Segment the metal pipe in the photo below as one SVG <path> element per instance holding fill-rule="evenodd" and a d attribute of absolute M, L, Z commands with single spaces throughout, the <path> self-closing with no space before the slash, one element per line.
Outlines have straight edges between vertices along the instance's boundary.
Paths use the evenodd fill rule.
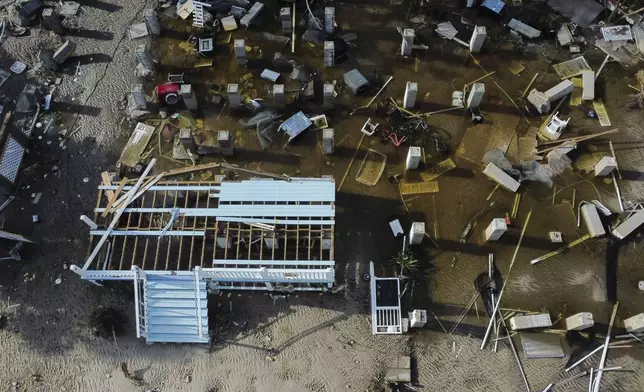
<path fill-rule="evenodd" d="M 147 189 L 149 191 L 217 191 L 221 189 L 221 185 L 155 185 Z M 99 185 L 98 189 L 103 190 L 115 190 L 120 187 L 117 185 Z M 134 186 L 127 185 L 122 188 L 122 190 L 129 190 Z"/>
<path fill-rule="evenodd" d="M 505 321 L 501 313 L 497 310 L 501 319 L 504 327 L 513 353 L 518 366 L 526 388 L 527 392 L 530 392 L 530 387 L 524 370 L 521 361 L 509 330 Z"/>
<path fill-rule="evenodd" d="M 323 29 L 318 23 L 316 18 L 312 12 L 308 0 L 305 0 L 306 6 L 308 10 L 311 17 L 321 32 Z M 295 25 L 293 22 L 293 27 L 294 29 Z"/>
<path fill-rule="evenodd" d="M 13 201 L 15 197 L 14 196 L 10 196 L 0 207 L 0 212 L 4 210 L 8 204 L 9 204 Z"/>
<path fill-rule="evenodd" d="M 291 47 L 292 53 L 296 52 L 295 51 L 295 36 L 296 38 L 295 32 L 296 28 L 295 30 L 296 24 L 295 26 L 296 14 L 296 7 L 295 3 L 293 3 L 292 8 L 292 28 Z"/>
<path fill-rule="evenodd" d="M 492 286 L 493 284 L 493 263 L 494 257 L 491 252 L 488 257 L 488 271 L 489 285 Z M 498 338 L 498 326 L 496 320 L 496 313 L 492 314 L 494 328 L 494 332 Z M 495 302 L 495 298 L 493 290 L 491 290 L 490 293 L 492 304 L 496 303 Z M 498 340 L 494 342 L 493 352 L 497 353 Z"/>
<path fill-rule="evenodd" d="M 612 177 L 615 188 L 616 194 L 617 196 L 620 209 L 621 212 L 624 212 L 624 208 L 619 187 L 616 180 L 614 172 L 611 172 Z"/>
<path fill-rule="evenodd" d="M 621 172 L 619 168 L 619 163 L 618 165 L 617 160 L 613 144 L 612 145 L 612 141 L 609 141 L 609 145 L 611 152 L 612 155 L 615 160 L 616 164 L 616 171 L 617 169 L 619 179 L 621 180 L 623 179 L 622 176 Z"/>
<path fill-rule="evenodd" d="M 568 372 L 580 364 L 600 350 L 606 345 L 604 344 L 602 345 L 601 345 L 573 364 L 567 368 L 566 367 L 565 372 Z"/>
<path fill-rule="evenodd" d="M 335 261 L 326 260 L 322 261 L 318 260 L 271 260 L 267 259 L 261 260 L 247 260 L 225 259 L 213 259 L 213 265 L 252 265 L 269 266 L 267 265 L 276 266 L 318 266 L 335 267 Z"/>
<path fill-rule="evenodd" d="M 518 242 L 516 247 L 505 279 L 501 290 L 498 297 L 496 304 L 494 307 L 492 314 L 498 312 L 502 296 L 504 292 L 506 284 L 509 279 L 513 266 L 516 260 L 517 254 L 523 239 L 532 213 L 531 209 L 527 216 Z M 493 319 L 491 318 L 485 333 L 480 349 L 484 349 L 488 339 L 492 327 Z"/>
<path fill-rule="evenodd" d="M 370 107 L 373 102 L 387 86 L 391 81 L 393 78 L 393 76 L 391 76 L 385 83 L 377 93 L 369 102 L 365 107 L 366 108 Z"/>
<path fill-rule="evenodd" d="M 106 230 L 91 230 L 89 235 L 96 235 L 101 236 L 107 234 L 111 236 L 158 236 L 160 237 L 165 235 L 170 236 L 193 237 L 205 237 L 205 231 L 199 231 L 189 230 L 185 231 L 179 230 L 169 230 L 165 231 L 157 230 L 114 230 L 110 231 Z"/>
<path fill-rule="evenodd" d="M 619 302 L 616 302 L 614 306 L 609 325 L 605 342 L 604 347 L 600 361 L 599 368 L 596 380 L 596 383 L 593 391 L 598 392 L 603 374 L 603 370 L 609 346 L 610 340 L 610 336 L 616 316 L 617 311 L 619 306 Z M 614 180 L 614 173 L 613 178 Z"/>
<path fill-rule="evenodd" d="M 107 233 L 103 235 L 88 258 L 83 266 L 83 270 L 87 270 L 96 256 L 97 256 L 101 248 L 104 244 L 108 237 L 108 235 L 116 226 L 120 217 L 127 207 L 135 198 L 135 193 L 138 189 L 143 184 L 144 180 L 156 163 L 156 159 L 153 157 L 151 161 L 148 165 L 142 175 L 138 180 L 134 188 L 129 191 L 122 207 L 119 208 L 114 215 L 113 219 L 107 229 Z"/>
<path fill-rule="evenodd" d="M 200 276 L 200 272 L 201 268 L 197 265 L 194 269 L 194 282 L 195 288 L 194 288 L 196 303 L 196 311 L 197 321 L 198 325 L 197 326 L 199 337 L 202 338 L 203 336 L 203 330 L 201 314 L 201 293 L 199 284 L 201 280 Z"/>

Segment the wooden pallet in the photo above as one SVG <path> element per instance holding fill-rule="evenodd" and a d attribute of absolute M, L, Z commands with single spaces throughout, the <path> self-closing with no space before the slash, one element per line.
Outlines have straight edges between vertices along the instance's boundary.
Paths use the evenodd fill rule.
<path fill-rule="evenodd" d="M 368 149 L 367 153 L 364 158 L 356 176 L 356 180 L 359 182 L 369 186 L 375 186 L 381 177 L 385 169 L 386 165 L 387 155 L 372 149 Z"/>
<path fill-rule="evenodd" d="M 429 182 L 440 176 L 445 173 L 457 167 L 454 162 L 451 158 L 446 159 L 446 160 L 439 162 L 437 166 L 422 172 L 420 174 L 424 182 Z"/>
<path fill-rule="evenodd" d="M 603 102 L 599 101 L 595 101 L 594 103 L 593 101 L 593 106 L 598 117 L 600 125 L 603 127 L 606 126 L 611 126 L 611 124 L 607 111 Z"/>
<path fill-rule="evenodd" d="M 404 183 L 404 181 L 401 185 L 401 194 L 404 195 L 422 194 L 427 193 L 435 193 L 439 192 L 439 187 L 438 182 L 432 182 L 410 183 Z"/>

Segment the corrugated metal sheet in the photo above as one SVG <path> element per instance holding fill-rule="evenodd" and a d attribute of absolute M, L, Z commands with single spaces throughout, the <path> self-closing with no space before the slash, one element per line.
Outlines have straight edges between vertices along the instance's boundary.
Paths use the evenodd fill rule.
<path fill-rule="evenodd" d="M 14 183 L 17 177 L 18 173 L 24 154 L 24 148 L 10 135 L 7 139 L 0 160 L 0 175 L 1 175 L 11 182 Z"/>
<path fill-rule="evenodd" d="M 633 37 L 630 25 L 621 25 L 617 26 L 604 27 L 600 29 L 603 36 L 605 41 L 624 41 L 633 39 Z"/>
<path fill-rule="evenodd" d="M 207 290 L 205 281 L 200 281 L 196 292 L 194 280 L 178 279 L 148 275 L 145 292 L 146 304 L 146 317 L 147 343 L 159 342 L 174 343 L 210 343 L 208 328 Z M 200 298 L 201 309 L 199 311 L 203 336 L 199 336 L 196 295 L 197 291 Z"/>
<path fill-rule="evenodd" d="M 299 202 L 331 202 L 335 201 L 335 183 L 331 181 L 278 181 L 254 180 L 252 181 L 230 182 L 222 182 L 219 197 L 220 202 L 284 202 L 288 201 Z"/>
<path fill-rule="evenodd" d="M 286 132 L 289 136 L 291 140 L 300 134 L 312 125 L 312 121 L 302 112 L 298 112 L 281 124 L 280 128 Z"/>
<path fill-rule="evenodd" d="M 237 217 L 334 217 L 334 207 L 327 205 L 220 205 L 216 210 L 218 216 Z"/>
<path fill-rule="evenodd" d="M 527 359 L 538 358 L 561 358 L 565 356 L 559 336 L 555 334 L 543 333 L 521 333 L 520 335 L 525 358 Z"/>
<path fill-rule="evenodd" d="M 486 0 L 480 5 L 491 10 L 498 14 L 499 14 L 504 7 L 505 6 L 505 2 L 501 0 Z"/>

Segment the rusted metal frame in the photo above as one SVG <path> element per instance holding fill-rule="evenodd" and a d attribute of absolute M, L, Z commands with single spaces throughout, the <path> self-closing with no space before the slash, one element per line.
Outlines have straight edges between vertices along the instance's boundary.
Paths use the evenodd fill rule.
<path fill-rule="evenodd" d="M 330 229 L 331 243 L 330 249 L 329 252 L 330 252 L 329 256 L 329 260 L 334 260 L 334 254 L 335 240 L 334 225 L 331 225 Z"/>
<path fill-rule="evenodd" d="M 181 270 L 180 266 L 181 258 L 183 247 L 183 242 L 184 242 L 183 238 L 178 238 L 179 246 L 179 250 L 177 258 L 177 265 L 176 270 Z M 188 208 L 188 203 L 190 191 L 186 191 L 184 199 L 184 208 Z M 186 225 L 186 218 L 181 216 L 176 220 L 181 222 L 180 228 L 184 228 Z M 178 195 L 178 190 L 177 193 Z"/>
<path fill-rule="evenodd" d="M 252 244 L 252 234 L 253 228 L 250 224 L 249 227 L 249 232 L 248 249 L 248 254 L 247 260 L 251 260 Z M 251 205 L 255 205 L 254 201 L 251 201 Z M 253 219 L 251 218 L 250 218 L 251 220 Z M 241 223 L 240 226 L 241 228 Z"/>
<path fill-rule="evenodd" d="M 324 237 L 324 233 L 321 229 L 320 234 L 320 240 L 319 247 L 320 251 L 319 256 L 320 258 L 317 260 L 323 260 L 323 247 L 322 245 Z"/>
<path fill-rule="evenodd" d="M 276 226 L 272 234 L 272 249 L 271 260 L 275 260 L 275 248 L 277 240 L 276 236 L 277 228 Z"/>
<path fill-rule="evenodd" d="M 154 265 L 153 269 L 157 271 L 158 260 L 160 249 L 161 240 L 162 239 L 158 238 L 156 240 L 157 244 L 156 249 L 154 261 Z M 164 206 L 165 207 L 167 199 L 168 194 L 166 193 L 169 191 L 164 191 L 163 201 L 162 206 Z M 159 215 L 162 216 L 162 214 Z"/>
<path fill-rule="evenodd" d="M 137 253 L 139 236 L 135 236 L 134 243 L 134 248 L 132 254 L 131 262 L 131 266 L 135 266 L 136 255 Z M 141 228 L 142 219 L 143 215 L 144 214 L 140 213 L 138 218 L 137 225 L 137 229 Z M 141 206 L 145 205 L 145 194 L 144 194 L 141 199 Z"/>
<path fill-rule="evenodd" d="M 312 239 L 312 227 L 310 223 L 308 226 L 308 256 L 307 260 L 311 260 Z M 313 220 L 311 219 L 313 218 L 309 217 L 309 221 Z"/>
<path fill-rule="evenodd" d="M 236 242 L 237 240 L 236 247 L 235 260 L 239 260 L 240 247 L 241 243 L 241 224 L 239 223 L 237 223 L 237 227 Z"/>
<path fill-rule="evenodd" d="M 169 237 L 168 238 L 168 244 L 166 253 L 165 266 L 164 270 L 169 270 L 169 261 L 173 238 L 171 236 Z M 179 192 L 175 190 L 175 194 L 172 208 L 176 208 L 177 207 L 177 203 Z"/>
<path fill-rule="evenodd" d="M 226 222 L 226 232 L 224 252 L 224 259 L 228 259 L 227 255 L 228 255 L 229 236 L 230 230 L 230 222 Z"/>
<path fill-rule="evenodd" d="M 110 211 L 113 204 L 115 203 L 124 187 L 127 181 L 127 178 L 123 178 L 119 184 L 118 188 L 113 192 L 113 196 L 112 198 L 108 200 L 108 203 L 103 213 L 102 214 L 103 218 L 104 216 L 105 218 Z"/>
<path fill-rule="evenodd" d="M 296 249 L 295 260 L 299 260 L 299 238 L 300 228 L 298 224 L 296 227 Z M 295 206 L 299 206 L 299 201 L 297 201 Z"/>
<path fill-rule="evenodd" d="M 200 266 L 203 268 L 204 267 L 205 253 L 205 248 L 207 241 L 207 237 L 206 235 L 203 239 L 202 243 L 201 258 Z M 207 232 L 208 226 L 208 217 L 205 217 L 204 224 L 204 230 L 206 230 Z M 209 208 L 210 197 L 207 194 L 206 201 L 206 208 Z M 215 257 L 216 243 L 215 243 L 213 249 L 213 256 L 212 258 L 214 261 Z M 218 228 L 217 224 L 215 224 L 215 241 L 217 236 Z"/>
<path fill-rule="evenodd" d="M 259 260 L 263 260 L 263 250 L 264 246 L 265 230 L 261 230 L 260 233 L 260 241 L 259 247 L 260 245 L 259 256 Z M 274 233 L 275 231 L 275 227 L 273 231 Z"/>
<path fill-rule="evenodd" d="M 193 262 L 192 261 L 194 245 L 195 237 L 192 237 L 190 246 L 189 259 L 189 269 L 193 268 L 192 267 Z M 197 221 L 200 217 L 193 217 L 193 224 L 192 229 L 193 231 L 197 229 Z M 201 193 L 200 191 L 197 191 L 197 196 L 195 204 L 197 206 L 199 206 L 199 200 Z M 204 230 L 205 232 L 205 227 Z"/>
<path fill-rule="evenodd" d="M 130 236 L 124 236 L 123 245 L 121 253 L 120 261 L 119 262 L 119 270 L 123 270 L 123 264 L 125 253 L 127 247 L 128 237 Z M 125 229 L 127 230 L 130 228 L 130 224 L 132 216 L 132 212 L 127 214 L 128 215 Z M 117 227 L 118 229 L 118 224 Z"/>
<path fill-rule="evenodd" d="M 288 248 L 287 249 L 288 237 L 288 224 L 285 224 L 284 233 L 284 260 L 288 259 L 287 258 L 287 254 Z"/>
<path fill-rule="evenodd" d="M 90 253 L 94 248 L 94 236 L 90 235 L 90 239 L 88 248 L 86 254 L 85 258 L 89 257 Z M 98 196 L 96 204 L 96 208 L 100 208 L 101 201 L 103 193 L 103 191 L 99 189 Z M 99 222 L 99 219 L 98 221 L 100 215 L 96 212 L 94 214 L 94 222 Z"/>
<path fill-rule="evenodd" d="M 149 245 L 149 242 L 150 238 L 146 236 L 145 241 L 144 251 L 142 265 L 141 264 L 141 269 L 145 270 L 145 266 L 147 258 L 147 254 Z M 148 230 L 150 230 L 151 229 L 154 215 L 154 212 L 149 215 L 148 219 L 149 223 L 148 226 Z M 152 206 L 154 206 L 156 202 L 156 198 L 157 192 L 153 192 Z"/>

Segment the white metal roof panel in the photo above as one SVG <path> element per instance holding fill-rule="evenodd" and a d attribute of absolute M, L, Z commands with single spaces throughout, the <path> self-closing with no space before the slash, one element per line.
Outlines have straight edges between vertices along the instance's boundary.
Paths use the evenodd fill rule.
<path fill-rule="evenodd" d="M 216 210 L 217 216 L 238 217 L 335 217 L 334 208 L 329 205 L 220 205 Z"/>
<path fill-rule="evenodd" d="M 601 28 L 601 32 L 603 36 L 605 41 L 625 41 L 633 39 L 633 37 L 630 25 L 626 24 L 626 25 L 613 26 L 605 27 Z"/>
<path fill-rule="evenodd" d="M 172 279 L 149 275 L 146 284 L 145 296 L 146 316 L 146 342 L 207 343 L 211 340 L 208 331 L 208 306 L 206 285 L 204 281 L 199 281 L 196 288 L 194 280 Z M 197 294 L 200 298 L 198 310 L 196 298 Z M 199 328 L 202 332 L 202 337 L 199 336 Z"/>
<path fill-rule="evenodd" d="M 290 181 L 255 180 L 251 181 L 231 182 L 222 182 L 220 191 L 219 200 L 225 202 L 231 202 L 235 201 L 242 202 L 284 202 L 288 201 L 311 202 L 331 202 L 335 201 L 335 182 L 326 180 L 314 181 Z"/>
<path fill-rule="evenodd" d="M 179 208 L 180 215 L 184 217 L 216 217 L 223 216 L 222 221 L 239 221 L 243 217 L 250 218 L 241 220 L 243 222 L 251 222 L 271 224 L 297 224 L 302 222 L 291 222 L 292 219 L 286 220 L 268 221 L 261 219 L 255 219 L 258 217 L 291 217 L 310 218 L 334 217 L 334 207 L 329 205 L 247 205 L 235 204 L 237 205 L 224 205 L 217 208 Z M 172 213 L 173 208 L 126 208 L 123 212 L 130 213 Z M 306 224 L 335 224 L 331 219 L 329 222 L 310 222 L 306 218 Z M 105 208 L 96 208 L 94 212 L 103 212 Z"/>

